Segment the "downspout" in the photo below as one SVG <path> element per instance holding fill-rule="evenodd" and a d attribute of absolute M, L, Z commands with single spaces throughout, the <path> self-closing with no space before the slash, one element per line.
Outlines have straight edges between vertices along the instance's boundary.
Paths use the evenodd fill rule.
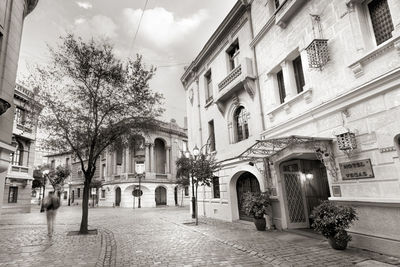
<path fill-rule="evenodd" d="M 259 79 L 260 79 L 258 71 L 257 57 L 255 49 L 255 46 L 253 46 L 252 49 L 254 61 L 255 72 L 256 80 L 256 84 L 258 96 L 260 111 L 262 130 L 262 132 L 266 130 L 264 118 L 264 112 L 262 100 L 261 95 L 260 83 Z M 254 37 L 254 30 L 252 17 L 251 12 L 251 6 L 253 1 L 249 1 L 251 2 L 246 6 L 246 11 L 248 15 L 250 26 L 251 38 L 253 41 Z"/>
<path fill-rule="evenodd" d="M 197 92 L 198 106 L 197 104 L 198 110 L 199 127 L 200 143 L 200 147 L 204 146 L 203 145 L 202 130 L 201 109 L 200 111 L 200 92 L 199 83 L 199 79 L 197 76 L 196 80 Z"/>

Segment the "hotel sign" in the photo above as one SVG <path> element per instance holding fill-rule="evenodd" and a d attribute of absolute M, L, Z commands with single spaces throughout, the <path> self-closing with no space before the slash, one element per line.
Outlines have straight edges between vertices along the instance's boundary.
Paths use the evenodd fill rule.
<path fill-rule="evenodd" d="M 343 180 L 363 179 L 368 178 L 374 178 L 374 175 L 370 159 L 366 159 L 366 160 L 355 161 L 342 163 L 339 163 L 339 165 Z"/>

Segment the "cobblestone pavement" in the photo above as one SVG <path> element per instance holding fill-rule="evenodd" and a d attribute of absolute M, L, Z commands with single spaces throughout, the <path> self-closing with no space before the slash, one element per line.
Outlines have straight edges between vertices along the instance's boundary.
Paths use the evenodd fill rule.
<path fill-rule="evenodd" d="M 98 235 L 78 236 L 68 236 L 68 232 L 79 228 L 81 211 L 80 207 L 61 207 L 57 215 L 55 235 L 50 239 L 46 235 L 45 215 L 35 207 L 31 214 L 1 215 L 0 220 L 0 266 L 170 266 L 351 266 L 355 265 L 366 266 L 400 266 L 399 259 L 353 248 L 342 251 L 332 250 L 325 240 L 289 232 L 273 231 L 260 232 L 255 230 L 254 225 L 240 222 L 230 223 L 209 219 L 201 218 L 198 226 L 193 225 L 187 208 L 126 209 L 118 208 L 96 208 L 89 211 L 90 229 L 98 229 Z"/>

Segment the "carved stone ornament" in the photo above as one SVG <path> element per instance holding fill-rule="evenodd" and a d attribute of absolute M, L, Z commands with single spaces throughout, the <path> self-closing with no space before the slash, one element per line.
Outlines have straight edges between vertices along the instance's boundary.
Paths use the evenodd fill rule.
<path fill-rule="evenodd" d="M 191 103 L 192 105 L 193 103 L 194 95 L 194 91 L 192 87 L 188 92 L 188 96 Z"/>

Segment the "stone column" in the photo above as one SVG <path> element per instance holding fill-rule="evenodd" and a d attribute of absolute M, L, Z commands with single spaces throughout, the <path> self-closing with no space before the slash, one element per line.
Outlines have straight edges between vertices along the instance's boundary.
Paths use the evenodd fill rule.
<path fill-rule="evenodd" d="M 166 148 L 166 173 L 170 173 L 170 160 L 171 148 L 172 147 L 168 146 Z"/>
<path fill-rule="evenodd" d="M 150 166 L 150 143 L 146 143 L 145 146 L 145 168 L 146 172 L 150 172 L 151 171 Z"/>
<path fill-rule="evenodd" d="M 150 145 L 150 171 L 152 172 L 156 172 L 155 163 L 154 147 L 154 145 L 152 142 Z"/>

